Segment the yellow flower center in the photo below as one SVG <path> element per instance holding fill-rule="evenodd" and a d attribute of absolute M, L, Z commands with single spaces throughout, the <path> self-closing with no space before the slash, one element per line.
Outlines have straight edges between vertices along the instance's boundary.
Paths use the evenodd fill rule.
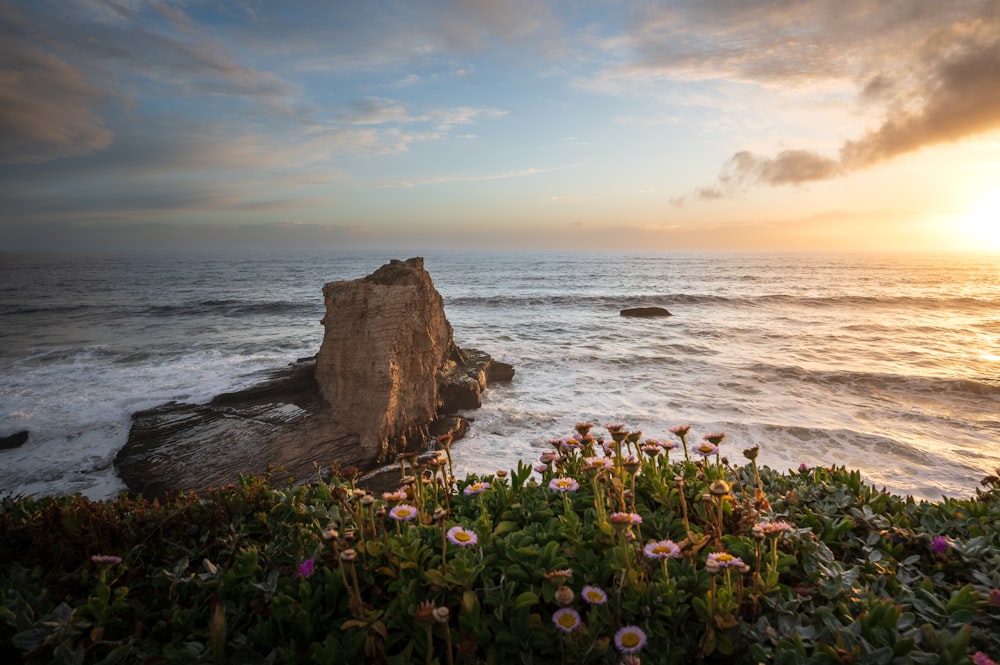
<path fill-rule="evenodd" d="M 577 624 L 575 616 L 570 613 L 565 613 L 558 618 L 558 622 L 560 626 L 567 629 L 572 628 Z"/>
<path fill-rule="evenodd" d="M 716 557 L 716 561 L 720 563 L 728 563 L 734 560 L 735 557 L 727 553 L 722 553 Z"/>
<path fill-rule="evenodd" d="M 454 539 L 463 542 L 467 542 L 471 540 L 471 536 L 468 532 L 464 531 L 458 531 L 453 535 Z"/>
<path fill-rule="evenodd" d="M 630 648 L 634 648 L 640 643 L 640 639 L 637 633 L 631 632 L 626 632 L 621 638 L 621 643 L 623 647 Z"/>
<path fill-rule="evenodd" d="M 653 552 L 656 554 L 667 554 L 671 553 L 671 549 L 664 545 L 658 545 L 653 548 Z"/>
<path fill-rule="evenodd" d="M 411 513 L 410 509 L 404 508 L 401 508 L 397 509 L 396 514 L 401 517 L 408 517 Z"/>

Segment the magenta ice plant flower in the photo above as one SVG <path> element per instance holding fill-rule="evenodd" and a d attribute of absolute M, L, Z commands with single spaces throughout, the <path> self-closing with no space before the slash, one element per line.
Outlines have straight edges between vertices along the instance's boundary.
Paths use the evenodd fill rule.
<path fill-rule="evenodd" d="M 593 605 L 602 605 L 606 603 L 608 599 L 607 593 L 602 589 L 598 587 L 590 585 L 585 585 L 581 591 L 581 596 L 586 603 Z"/>
<path fill-rule="evenodd" d="M 455 526 L 446 531 L 446 536 L 449 541 L 454 544 L 463 547 L 469 547 L 477 544 L 478 540 L 476 533 L 474 531 L 465 529 L 460 526 Z"/>
<path fill-rule="evenodd" d="M 996 663 L 985 653 L 981 651 L 977 651 L 972 657 L 972 661 L 973 665 L 996 665 Z"/>
<path fill-rule="evenodd" d="M 943 535 L 937 535 L 932 540 L 930 546 L 931 551 L 935 554 L 943 554 L 948 550 L 949 546 L 948 540 Z"/>
<path fill-rule="evenodd" d="M 566 607 L 560 609 L 553 613 L 552 618 L 554 625 L 560 630 L 567 633 L 571 632 L 583 624 L 579 613 L 571 608 Z"/>
<path fill-rule="evenodd" d="M 312 558 L 308 558 L 300 563 L 298 567 L 298 573 L 299 577 L 306 578 L 310 577 L 315 571 L 315 560 Z"/>
<path fill-rule="evenodd" d="M 614 642 L 618 650 L 624 654 L 634 654 L 641 650 L 646 643 L 647 638 L 643 630 L 636 625 L 625 626 L 618 630 L 614 636 Z"/>

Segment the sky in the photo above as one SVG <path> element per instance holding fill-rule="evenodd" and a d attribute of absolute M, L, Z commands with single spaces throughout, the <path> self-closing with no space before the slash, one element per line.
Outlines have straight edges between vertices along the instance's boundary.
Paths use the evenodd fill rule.
<path fill-rule="evenodd" d="M 667 2 L 496 0 L 449 1 L 143 0 L 0 0 L 0 249 L 256 248 L 261 249 L 543 249 L 1000 251 L 1000 0 L 678 0 Z"/>

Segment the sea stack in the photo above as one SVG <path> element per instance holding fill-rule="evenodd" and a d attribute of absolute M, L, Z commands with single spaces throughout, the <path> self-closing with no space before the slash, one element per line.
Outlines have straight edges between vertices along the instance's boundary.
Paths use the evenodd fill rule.
<path fill-rule="evenodd" d="M 487 382 L 511 380 L 514 369 L 477 350 L 460 350 L 453 341 L 452 328 L 445 315 L 444 303 L 419 257 L 405 261 L 393 260 L 365 278 L 327 283 L 323 288 L 325 302 L 324 337 L 318 354 L 272 376 L 266 383 L 223 395 L 201 405 L 172 403 L 134 414 L 128 442 L 116 456 L 115 466 L 131 490 L 155 497 L 171 490 L 204 490 L 238 480 L 239 474 L 262 473 L 270 466 L 280 467 L 297 479 L 308 480 L 320 468 L 355 466 L 364 473 L 393 460 L 398 452 L 423 451 L 441 433 L 461 438 L 469 424 L 457 411 L 479 407 Z"/>

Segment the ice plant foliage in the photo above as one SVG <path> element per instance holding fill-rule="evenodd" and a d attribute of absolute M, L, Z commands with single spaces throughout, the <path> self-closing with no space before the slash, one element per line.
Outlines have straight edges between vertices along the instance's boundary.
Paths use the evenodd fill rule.
<path fill-rule="evenodd" d="M 203 495 L 178 495 L 163 503 L 127 496 L 101 503 L 78 497 L 0 499 L 0 660 L 15 662 L 271 662 L 276 664 L 361 662 L 638 664 L 899 662 L 986 665 L 1000 650 L 1000 524 L 1000 473 L 985 480 L 975 499 L 926 503 L 894 496 L 865 484 L 858 473 L 834 467 L 782 474 L 757 464 L 757 448 L 745 450 L 746 467 L 715 456 L 726 438 L 720 432 L 694 438 L 688 425 L 671 428 L 686 454 L 675 461 L 665 452 L 676 445 L 614 423 L 605 428 L 581 422 L 535 465 L 458 480 L 437 455 L 401 455 L 401 490 L 373 494 L 355 485 L 357 473 L 334 474 L 306 484 L 257 476 Z M 92 554 L 108 547 L 118 555 Z"/>

